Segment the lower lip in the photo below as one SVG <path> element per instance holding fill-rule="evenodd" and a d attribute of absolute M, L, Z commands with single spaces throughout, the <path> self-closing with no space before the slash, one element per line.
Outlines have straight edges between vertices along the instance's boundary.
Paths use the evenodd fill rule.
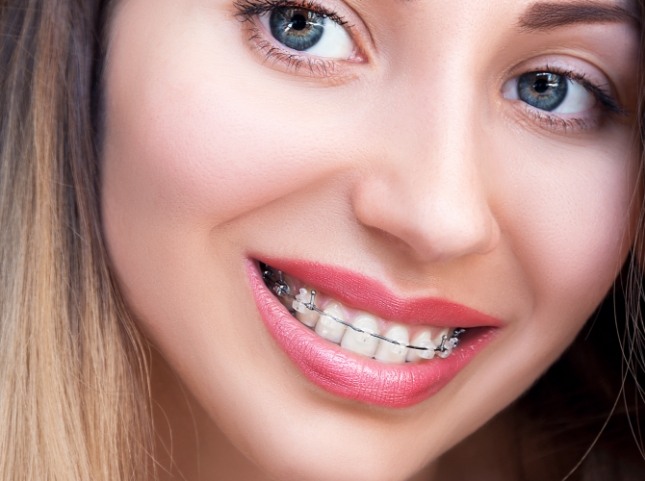
<path fill-rule="evenodd" d="M 418 404 L 441 390 L 492 339 L 493 329 L 486 329 L 478 336 L 464 340 L 447 359 L 437 359 L 426 362 L 390 365 L 355 355 L 321 338 L 294 318 L 266 286 L 256 264 L 249 260 L 247 268 L 255 301 L 263 321 L 276 342 L 291 360 L 311 382 L 328 392 L 343 398 L 374 405 L 392 408 L 401 408 Z"/>

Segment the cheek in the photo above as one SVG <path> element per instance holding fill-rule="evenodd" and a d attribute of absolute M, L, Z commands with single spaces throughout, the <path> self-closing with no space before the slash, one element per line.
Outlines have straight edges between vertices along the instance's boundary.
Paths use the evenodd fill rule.
<path fill-rule="evenodd" d="M 154 22 L 167 28 L 159 32 L 128 10 L 122 10 L 113 33 L 106 77 L 106 132 L 103 155 L 102 202 L 104 227 L 111 257 L 131 309 L 143 320 L 167 319 L 163 306 L 172 299 L 177 310 L 191 309 L 191 314 L 174 312 L 174 318 L 199 318 L 213 309 L 210 297 L 222 287 L 208 274 L 221 269 L 218 249 L 213 248 L 213 230 L 315 182 L 323 182 L 356 156 L 339 154 L 350 150 L 352 130 L 342 123 L 357 123 L 349 116 L 339 114 L 344 102 L 327 102 L 325 91 L 301 88 L 295 96 L 291 83 L 265 74 L 260 83 L 257 69 L 267 69 L 258 62 L 241 62 L 236 47 L 213 49 L 224 36 L 240 34 L 225 22 L 191 18 L 189 30 L 180 22 Z M 137 9 L 137 2 L 125 2 L 122 9 Z M 181 326 L 174 321 L 166 325 L 180 333 Z M 161 16 L 167 2 L 159 6 Z M 191 303 L 181 302 L 192 296 Z M 222 234 L 217 241 L 225 243 Z"/>
<path fill-rule="evenodd" d="M 132 209 L 145 209 L 148 220 L 161 213 L 164 217 L 208 223 L 212 226 L 229 220 L 257 206 L 266 204 L 342 167 L 344 157 L 338 153 L 349 149 L 349 139 L 337 134 L 333 145 L 326 141 L 330 132 L 349 132 L 341 125 L 346 115 L 339 115 L 338 89 L 335 106 L 325 101 L 325 92 L 300 88 L 300 96 L 295 96 L 288 81 L 276 79 L 266 75 L 262 82 L 258 81 L 258 69 L 267 69 L 256 62 L 245 61 L 240 50 L 208 48 L 228 35 L 240 35 L 225 22 L 204 25 L 196 20 L 189 33 L 179 28 L 177 32 L 150 32 L 144 43 L 141 36 L 129 35 L 127 29 L 118 30 L 111 47 L 110 62 L 120 67 L 109 69 L 107 77 L 107 137 L 104 153 L 107 186 Z"/>
<path fill-rule="evenodd" d="M 583 309 L 587 315 L 606 293 L 621 267 L 632 241 L 635 214 L 640 203 L 636 191 L 638 155 L 628 135 L 614 136 L 602 148 L 566 149 L 556 146 L 544 153 L 544 146 L 526 145 L 515 151 L 516 159 L 522 170 L 500 171 L 509 187 L 508 202 L 504 222 L 513 234 L 509 236 L 516 256 L 521 259 L 534 294 L 534 305 L 559 306 L 562 313 Z"/>
<path fill-rule="evenodd" d="M 286 150 L 274 133 L 284 126 L 274 125 L 267 129 L 247 117 L 257 110 L 251 97 L 226 95 L 226 86 L 206 88 L 201 85 L 174 83 L 163 74 L 159 74 L 163 81 L 145 83 L 145 91 L 135 104 L 133 97 L 137 97 L 136 92 L 112 89 L 114 103 L 108 129 L 110 133 L 105 155 L 108 173 L 120 183 L 120 194 L 133 196 L 129 205 L 143 207 L 152 211 L 165 210 L 164 215 L 173 214 L 200 216 L 207 212 L 214 215 L 210 220 L 219 223 L 234 217 L 254 205 L 268 202 L 281 192 L 273 192 L 271 188 L 279 180 L 286 191 L 294 189 L 301 182 L 284 161 L 267 152 L 280 152 Z"/>

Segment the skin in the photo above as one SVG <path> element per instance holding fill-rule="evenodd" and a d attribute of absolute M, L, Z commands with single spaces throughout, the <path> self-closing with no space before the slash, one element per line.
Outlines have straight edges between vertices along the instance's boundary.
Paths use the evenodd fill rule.
<path fill-rule="evenodd" d="M 579 114 L 591 127 L 558 129 L 538 121 L 527 104 L 505 97 L 504 86 L 520 73 L 555 65 L 581 72 L 598 83 L 611 85 L 621 104 L 635 106 L 636 29 L 624 23 L 571 25 L 547 31 L 521 31 L 516 24 L 531 2 L 514 0 L 434 2 L 328 2 L 355 27 L 350 30 L 362 54 L 326 65 L 326 76 L 305 66 L 297 71 L 253 47 L 249 22 L 239 22 L 231 0 L 127 0 L 120 3 L 112 21 L 106 72 L 102 202 L 105 235 L 118 282 L 139 325 L 154 347 L 152 384 L 161 446 L 161 478 L 180 479 L 385 481 L 439 478 L 452 470 L 441 457 L 516 399 L 567 347 L 609 289 L 631 245 L 639 154 L 632 139 L 633 116 L 611 116 L 596 108 Z M 310 383 L 276 345 L 263 324 L 254 303 L 244 267 L 250 252 L 341 266 L 380 280 L 400 297 L 435 296 L 463 304 L 504 321 L 493 342 L 435 396 L 406 409 L 379 408 L 338 398 Z M 490 479 L 513 478 L 507 467 Z"/>

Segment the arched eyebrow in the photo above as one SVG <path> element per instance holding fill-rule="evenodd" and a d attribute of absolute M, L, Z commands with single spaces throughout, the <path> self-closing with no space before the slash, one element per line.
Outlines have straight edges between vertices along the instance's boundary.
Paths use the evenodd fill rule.
<path fill-rule="evenodd" d="M 564 26 L 576 24 L 611 23 L 630 23 L 641 29 L 640 19 L 636 13 L 636 6 L 631 1 L 629 6 L 634 8 L 627 8 L 617 5 L 609 5 L 605 3 L 594 1 L 585 1 L 576 0 L 569 2 L 537 2 L 528 7 L 521 17 L 518 23 L 520 29 L 532 31 L 541 30 L 549 30 Z"/>

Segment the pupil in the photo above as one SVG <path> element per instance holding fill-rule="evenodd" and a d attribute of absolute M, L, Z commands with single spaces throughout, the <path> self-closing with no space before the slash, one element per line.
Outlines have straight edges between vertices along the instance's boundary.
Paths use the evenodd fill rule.
<path fill-rule="evenodd" d="M 545 92 L 549 89 L 549 83 L 547 79 L 543 77 L 536 79 L 534 86 L 534 90 L 539 93 L 541 94 Z"/>
<path fill-rule="evenodd" d="M 290 27 L 295 30 L 301 31 L 307 28 L 307 21 L 306 17 L 302 14 L 298 13 L 299 14 L 294 14 L 290 23 Z"/>

